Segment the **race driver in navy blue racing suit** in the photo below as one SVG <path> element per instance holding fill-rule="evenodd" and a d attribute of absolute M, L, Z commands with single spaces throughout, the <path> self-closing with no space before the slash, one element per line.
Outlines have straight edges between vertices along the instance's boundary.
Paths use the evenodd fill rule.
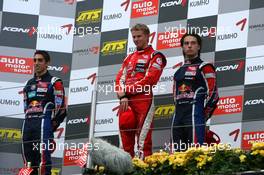
<path fill-rule="evenodd" d="M 175 106 L 175 113 L 173 118 L 172 127 L 172 139 L 174 150 L 179 151 L 183 151 L 187 149 L 191 144 L 202 145 L 206 142 L 206 122 L 211 116 L 217 104 L 219 98 L 218 95 L 216 83 L 216 75 L 214 66 L 212 64 L 204 62 L 200 59 L 201 39 L 199 35 L 195 34 L 185 34 L 181 40 L 181 44 L 183 51 L 185 62 L 176 72 L 174 75 L 174 85 L 173 89 Z"/>
<path fill-rule="evenodd" d="M 64 98 L 64 89 L 63 85 L 62 80 L 56 77 L 51 76 L 47 70 L 48 63 L 50 62 L 50 58 L 49 54 L 45 51 L 36 51 L 34 55 L 34 77 L 27 82 L 23 90 L 24 97 L 24 101 L 25 119 L 23 124 L 22 133 L 22 138 L 23 142 L 22 147 L 22 152 L 25 165 L 27 165 L 30 161 L 33 172 L 30 174 L 51 175 L 51 151 L 54 147 L 53 142 L 53 133 L 59 126 L 66 116 L 66 112 Z"/>

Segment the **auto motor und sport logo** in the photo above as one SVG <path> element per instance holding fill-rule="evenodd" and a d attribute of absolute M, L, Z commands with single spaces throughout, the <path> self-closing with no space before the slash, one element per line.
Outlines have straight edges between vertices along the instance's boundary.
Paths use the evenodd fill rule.
<path fill-rule="evenodd" d="M 257 131 L 253 132 L 246 132 L 242 133 L 242 148 L 245 149 L 249 149 L 251 148 L 253 143 L 264 142 L 264 131 Z"/>
<path fill-rule="evenodd" d="M 0 56 L 0 72 L 14 73 L 21 74 L 33 74 L 33 67 L 34 63 L 32 58 L 25 58 L 10 56 Z"/>
<path fill-rule="evenodd" d="M 222 97 L 220 98 L 218 104 L 217 102 L 217 107 L 215 111 L 214 110 L 214 115 L 222 115 L 229 114 L 238 113 L 242 112 L 243 101 L 243 97 L 241 96 L 225 96 L 227 97 Z"/>
<path fill-rule="evenodd" d="M 158 8 L 159 4 L 158 0 L 142 0 L 144 1 L 140 1 L 132 2 L 132 7 L 131 18 L 137 18 L 146 16 L 150 16 L 157 15 L 158 13 Z"/>
<path fill-rule="evenodd" d="M 174 48 L 178 48 L 181 47 L 180 41 L 183 35 L 185 34 L 186 30 L 182 29 L 182 30 L 169 31 L 163 32 L 158 33 L 158 37 L 157 48 L 158 50 Z"/>
<path fill-rule="evenodd" d="M 81 155 L 82 155 L 83 151 L 82 149 L 78 148 L 67 148 L 69 149 L 65 149 L 64 154 L 64 166 L 67 166 L 76 165 L 75 161 L 78 160 Z"/>

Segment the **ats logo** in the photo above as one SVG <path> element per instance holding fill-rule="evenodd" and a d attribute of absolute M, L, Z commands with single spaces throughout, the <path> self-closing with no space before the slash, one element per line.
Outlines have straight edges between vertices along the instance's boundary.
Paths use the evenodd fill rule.
<path fill-rule="evenodd" d="M 175 110 L 175 106 L 172 104 L 168 104 L 170 105 L 164 105 L 156 106 L 154 117 L 156 119 L 163 118 L 167 118 L 172 117 L 173 114 Z"/>
<path fill-rule="evenodd" d="M 227 65 L 223 66 L 220 66 L 216 68 L 216 72 L 233 71 L 231 70 L 239 72 L 244 69 L 245 63 L 245 61 L 240 61 L 236 64 Z"/>
<path fill-rule="evenodd" d="M 228 96 L 226 97 L 222 97 L 220 98 L 218 104 L 217 102 L 217 107 L 215 111 L 214 110 L 214 115 L 222 115 L 229 114 L 238 113 L 242 112 L 242 108 L 243 102 L 242 104 L 243 98 L 242 96 Z"/>
<path fill-rule="evenodd" d="M 147 16 L 153 16 L 158 14 L 158 8 L 159 4 L 158 0 L 144 0 L 140 1 L 132 2 L 132 7 L 131 18 L 137 18 Z"/>
<path fill-rule="evenodd" d="M 126 52 L 127 42 L 127 40 L 120 40 L 116 41 L 108 41 L 103 43 L 103 48 L 102 46 L 101 52 L 103 56 L 110 55 L 121 54 Z"/>
<path fill-rule="evenodd" d="M 245 149 L 249 149 L 251 148 L 253 143 L 264 142 L 264 131 L 258 131 L 254 132 L 244 132 L 242 135 L 242 148 Z"/>
<path fill-rule="evenodd" d="M 34 63 L 32 58 L 22 58 L 10 56 L 0 56 L 0 72 L 14 73 L 21 74 L 32 74 L 33 72 L 33 67 Z"/>
<path fill-rule="evenodd" d="M 10 129 L 4 128 L 0 128 L 0 138 L 1 142 L 16 142 L 21 141 L 22 136 L 21 134 L 21 130 L 17 129 Z"/>
<path fill-rule="evenodd" d="M 76 20 L 76 23 L 79 24 L 84 24 L 95 23 L 100 22 L 102 13 L 102 9 L 96 9 L 92 10 L 84 11 L 79 12 L 78 16 Z"/>
<path fill-rule="evenodd" d="M 180 41 L 182 37 L 185 33 L 184 30 L 175 30 L 177 31 L 165 32 L 158 33 L 158 37 L 157 48 L 158 50 L 174 48 L 179 48 L 180 46 Z"/>

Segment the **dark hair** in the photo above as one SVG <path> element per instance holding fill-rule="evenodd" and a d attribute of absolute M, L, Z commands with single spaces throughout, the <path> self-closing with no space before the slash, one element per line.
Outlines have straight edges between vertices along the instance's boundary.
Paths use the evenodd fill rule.
<path fill-rule="evenodd" d="M 143 31 L 144 34 L 149 35 L 150 33 L 150 31 L 147 25 L 138 23 L 139 24 L 135 24 L 130 30 L 131 32 L 134 31 L 141 31 L 139 30 Z"/>
<path fill-rule="evenodd" d="M 187 36 L 191 36 L 196 38 L 197 41 L 199 46 L 200 46 L 200 50 L 198 52 L 198 56 L 200 56 L 200 54 L 202 46 L 202 41 L 201 37 L 197 34 L 193 33 L 188 33 L 184 34 L 180 41 L 181 45 L 181 47 L 183 47 L 184 41 L 184 40 Z M 185 55 L 184 52 L 183 54 Z"/>
<path fill-rule="evenodd" d="M 41 50 L 37 50 L 34 54 L 34 56 L 37 54 L 39 54 L 43 56 L 46 62 L 50 62 L 50 56 L 48 52 L 46 51 Z"/>

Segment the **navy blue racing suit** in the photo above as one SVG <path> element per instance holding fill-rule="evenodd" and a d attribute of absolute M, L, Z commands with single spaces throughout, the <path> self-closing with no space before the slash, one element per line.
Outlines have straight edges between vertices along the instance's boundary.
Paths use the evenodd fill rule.
<path fill-rule="evenodd" d="M 175 106 L 175 111 L 172 124 L 172 139 L 174 150 L 185 150 L 193 143 L 202 145 L 205 141 L 205 125 L 206 121 L 212 114 L 215 108 L 219 98 L 218 95 L 216 83 L 216 75 L 214 66 L 212 64 L 204 62 L 198 57 L 192 61 L 188 61 L 177 70 L 174 75 L 174 85 L 173 89 Z"/>
<path fill-rule="evenodd" d="M 22 129 L 22 138 L 23 142 L 22 147 L 22 152 L 25 165 L 29 162 L 31 162 L 31 165 L 34 170 L 32 174 L 51 175 L 51 150 L 54 146 L 52 141 L 53 139 L 53 133 L 59 126 L 66 116 L 65 101 L 64 97 L 65 95 L 64 89 L 62 81 L 59 78 L 51 76 L 48 72 L 40 77 L 35 76 L 27 82 L 23 90 L 24 98 L 24 106 L 25 118 Z"/>

